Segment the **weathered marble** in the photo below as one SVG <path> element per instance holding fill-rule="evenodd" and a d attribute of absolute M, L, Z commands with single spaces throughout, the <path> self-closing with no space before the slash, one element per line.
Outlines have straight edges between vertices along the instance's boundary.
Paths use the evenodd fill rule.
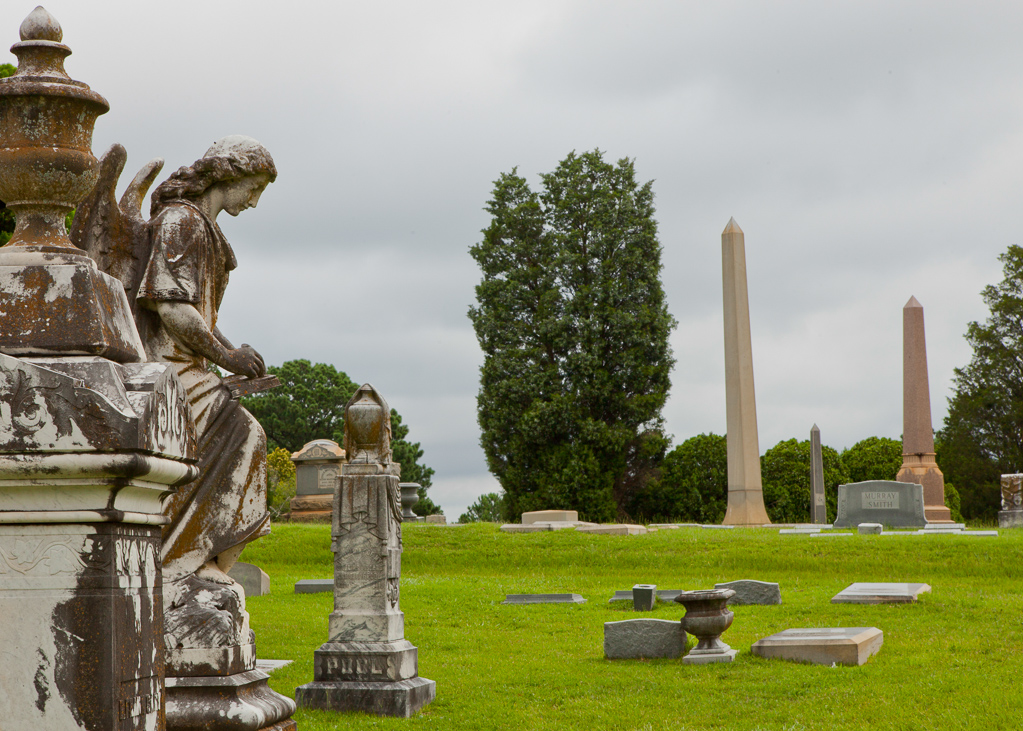
<path fill-rule="evenodd" d="M 604 652 L 606 659 L 677 658 L 683 655 L 686 645 L 686 635 L 680 622 L 660 619 L 646 618 L 604 623 Z"/>
<path fill-rule="evenodd" d="M 354 711 L 407 717 L 435 698 L 435 682 L 418 676 L 418 649 L 404 639 L 404 615 L 399 606 L 402 540 L 399 483 L 400 465 L 392 460 L 390 445 L 390 410 L 386 402 L 369 383 L 360 387 L 346 406 L 344 447 L 348 460 L 342 467 L 332 522 L 334 565 L 334 609 L 328 621 L 328 641 L 314 652 L 314 681 L 296 688 L 296 701 L 303 707 L 340 711 Z"/>
<path fill-rule="evenodd" d="M 764 525 L 770 523 L 763 500 L 756 412 L 744 238 L 743 232 L 732 217 L 722 234 L 723 291 L 727 441 L 728 502 L 723 524 L 728 525 Z"/>
<path fill-rule="evenodd" d="M 777 605 L 782 603 L 779 584 L 755 580 L 738 580 L 730 582 L 715 584 L 715 589 L 730 589 L 735 593 L 727 600 L 727 605 Z"/>
<path fill-rule="evenodd" d="M 862 666 L 873 655 L 879 651 L 883 643 L 883 631 L 873 627 L 851 628 L 822 628 L 788 629 L 761 639 L 754 643 L 751 648 L 752 654 L 765 658 L 772 658 L 830 666 L 835 665 Z"/>

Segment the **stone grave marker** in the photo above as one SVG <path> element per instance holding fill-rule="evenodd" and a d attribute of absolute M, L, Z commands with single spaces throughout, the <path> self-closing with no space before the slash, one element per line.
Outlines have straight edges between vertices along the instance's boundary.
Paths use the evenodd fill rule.
<path fill-rule="evenodd" d="M 680 594 L 681 590 L 659 590 L 656 590 L 656 600 L 666 602 L 673 602 L 676 596 Z M 617 590 L 609 600 L 609 603 L 620 601 L 633 601 L 633 591 L 631 590 Z"/>
<path fill-rule="evenodd" d="M 443 525 L 447 524 L 446 517 L 442 514 L 434 514 L 432 515 L 425 516 L 426 518 L 425 523 L 433 525 Z"/>
<path fill-rule="evenodd" d="M 516 605 L 533 604 L 564 603 L 573 603 L 578 604 L 585 603 L 587 600 L 580 595 L 572 593 L 564 593 L 560 594 L 508 594 L 502 604 Z"/>
<path fill-rule="evenodd" d="M 930 592 L 932 587 L 923 583 L 904 583 L 882 582 L 875 583 L 863 582 L 858 582 L 852 584 L 832 598 L 831 603 L 836 604 L 848 603 L 853 604 L 886 604 L 915 603 L 920 594 Z"/>
<path fill-rule="evenodd" d="M 656 598 L 656 585 L 648 584 L 637 584 L 633 586 L 632 594 L 634 611 L 652 611 Z"/>
<path fill-rule="evenodd" d="M 731 589 L 736 593 L 726 601 L 728 605 L 777 605 L 782 603 L 779 584 L 754 580 L 737 580 L 732 582 L 715 584 L 715 589 Z"/>
<path fill-rule="evenodd" d="M 923 486 L 915 483 L 888 481 L 867 481 L 838 486 L 838 514 L 834 523 L 834 528 L 852 528 L 862 523 L 878 523 L 890 527 L 923 527 L 928 524 L 925 518 Z"/>
<path fill-rule="evenodd" d="M 879 523 L 860 523 L 857 527 L 857 533 L 865 535 L 881 535 L 883 532 L 883 525 Z"/>
<path fill-rule="evenodd" d="M 298 580 L 294 586 L 294 593 L 298 594 L 309 593 L 315 593 L 332 592 L 334 589 L 334 580 L 329 579 L 325 580 L 317 579 Z"/>
<path fill-rule="evenodd" d="M 823 473 L 823 466 L 821 440 L 819 427 L 815 423 L 811 430 L 811 495 L 812 499 L 811 512 L 812 524 L 823 524 L 827 522 L 826 500 Z"/>
<path fill-rule="evenodd" d="M 604 525 L 589 525 L 576 527 L 577 532 L 598 535 L 643 535 L 648 533 L 647 528 L 641 525 L 629 524 L 608 524 Z"/>
<path fill-rule="evenodd" d="M 521 514 L 521 525 L 527 525 L 539 522 L 578 522 L 578 512 L 573 510 L 542 510 L 538 511 L 525 512 Z"/>
<path fill-rule="evenodd" d="M 1001 478 L 1001 509 L 998 514 L 999 528 L 1023 527 L 1023 474 L 1003 474 Z"/>
<path fill-rule="evenodd" d="M 345 451 L 335 442 L 328 439 L 319 439 L 309 442 L 290 456 L 296 467 L 296 496 L 290 501 L 290 519 L 294 522 L 326 522 L 330 520 L 332 509 L 332 502 L 341 466 L 345 459 Z"/>
<path fill-rule="evenodd" d="M 686 634 L 682 628 L 681 622 L 649 618 L 645 618 L 604 623 L 604 656 L 609 659 L 677 658 L 683 655 L 686 645 Z"/>
<path fill-rule="evenodd" d="M 231 578 L 241 585 L 245 592 L 246 597 L 269 595 L 270 591 L 270 578 L 262 569 L 250 563 L 236 562 L 228 573 Z"/>
<path fill-rule="evenodd" d="M 868 658 L 878 652 L 883 642 L 882 630 L 872 627 L 852 628 L 822 628 L 788 629 L 757 641 L 751 647 L 752 654 L 765 658 L 774 658 L 829 666 L 834 664 L 856 666 L 864 665 Z"/>

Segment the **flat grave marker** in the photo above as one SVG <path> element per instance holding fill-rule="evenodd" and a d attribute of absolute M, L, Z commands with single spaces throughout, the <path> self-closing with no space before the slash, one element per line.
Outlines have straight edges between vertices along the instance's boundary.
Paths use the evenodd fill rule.
<path fill-rule="evenodd" d="M 604 656 L 609 659 L 671 658 L 678 658 L 684 653 L 686 644 L 686 635 L 679 621 L 645 618 L 604 623 Z"/>
<path fill-rule="evenodd" d="M 563 593 L 559 594 L 508 594 L 502 604 L 521 605 L 530 604 L 553 603 L 573 603 L 578 604 L 585 603 L 587 600 L 580 595 L 572 593 Z"/>
<path fill-rule="evenodd" d="M 769 659 L 773 658 L 814 664 L 859 666 L 865 664 L 868 658 L 878 652 L 883 642 L 883 634 L 880 629 L 872 627 L 851 628 L 812 628 L 788 629 L 757 641 L 751 647 L 752 654 Z"/>
<path fill-rule="evenodd" d="M 853 604 L 888 604 L 911 603 L 916 602 L 920 594 L 930 592 L 932 588 L 926 583 L 868 582 L 858 582 L 852 584 L 832 598 L 831 603 L 836 604 L 846 603 Z"/>

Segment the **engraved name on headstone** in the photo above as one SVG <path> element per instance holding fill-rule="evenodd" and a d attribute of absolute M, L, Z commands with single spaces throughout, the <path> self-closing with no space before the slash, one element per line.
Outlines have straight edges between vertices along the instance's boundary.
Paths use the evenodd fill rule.
<path fill-rule="evenodd" d="M 867 481 L 842 485 L 838 486 L 838 508 L 834 527 L 855 527 L 861 523 L 877 523 L 890 527 L 922 527 L 926 525 L 923 491 L 923 487 L 915 483 L 906 483 L 890 481 Z"/>

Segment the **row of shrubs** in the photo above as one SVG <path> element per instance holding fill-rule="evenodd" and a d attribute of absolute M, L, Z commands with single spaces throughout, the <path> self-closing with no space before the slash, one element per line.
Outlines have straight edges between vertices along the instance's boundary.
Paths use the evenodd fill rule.
<path fill-rule="evenodd" d="M 725 436 L 710 433 L 692 437 L 668 452 L 657 475 L 631 497 L 625 507 L 623 519 L 650 522 L 680 522 L 721 523 L 727 504 L 727 449 Z M 809 440 L 799 441 L 795 438 L 777 443 L 761 457 L 761 471 L 765 505 L 772 523 L 809 522 L 811 503 L 810 477 L 811 449 Z M 868 480 L 894 480 L 902 464 L 902 446 L 900 441 L 882 437 L 870 437 L 841 452 L 827 446 L 821 446 L 828 521 L 836 519 L 837 485 Z M 515 520 L 518 516 L 505 515 L 505 507 L 501 495 L 493 493 L 483 496 L 460 517 L 460 522 Z M 946 484 L 945 501 L 956 521 L 962 521 L 959 496 L 952 484 Z"/>

